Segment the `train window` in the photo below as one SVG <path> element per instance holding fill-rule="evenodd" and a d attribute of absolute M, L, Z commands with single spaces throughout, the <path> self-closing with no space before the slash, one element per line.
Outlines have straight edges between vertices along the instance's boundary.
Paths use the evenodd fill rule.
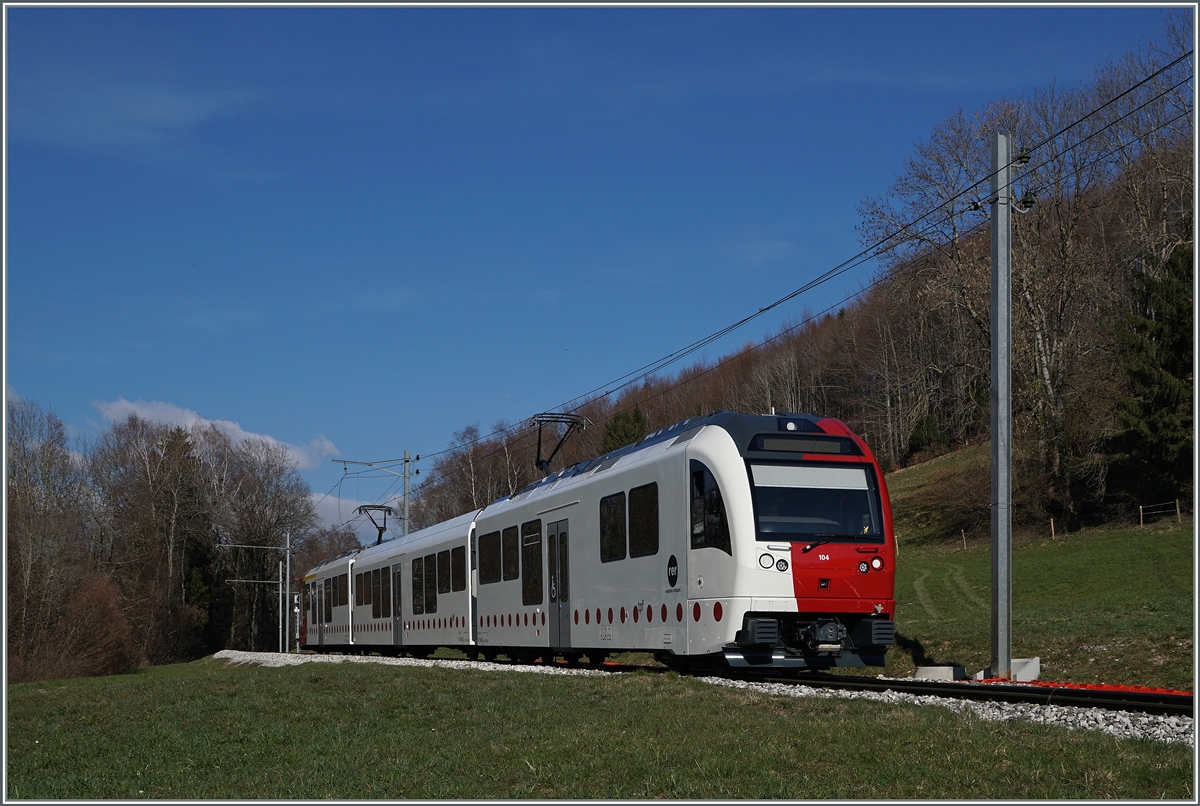
<path fill-rule="evenodd" d="M 542 537 L 540 519 L 521 524 L 522 541 L 522 565 L 524 569 L 522 580 L 522 600 L 524 605 L 541 605 L 543 600 Z"/>
<path fill-rule="evenodd" d="M 883 542 L 873 475 L 867 466 L 751 465 L 753 495 L 758 540 L 807 540 L 817 537 L 827 540 L 853 540 L 857 542 Z"/>
<path fill-rule="evenodd" d="M 310 624 L 315 623 L 315 615 L 313 589 L 312 583 L 306 583 L 304 587 L 305 601 L 305 605 L 308 619 Z"/>
<path fill-rule="evenodd" d="M 355 598 L 355 606 L 362 606 L 363 602 L 362 579 L 362 573 L 357 573 L 354 578 Z"/>
<path fill-rule="evenodd" d="M 339 576 L 335 575 L 332 579 L 332 604 L 335 606 L 340 604 L 340 588 L 341 582 Z"/>
<path fill-rule="evenodd" d="M 451 565 L 450 550 L 438 552 L 437 557 L 438 576 L 437 587 L 438 594 L 451 592 Z"/>
<path fill-rule="evenodd" d="M 550 523 L 547 532 L 548 539 L 547 544 L 547 557 L 549 585 L 549 602 L 554 605 L 558 600 L 557 582 L 559 578 L 558 563 L 558 546 L 559 540 L 558 523 Z"/>
<path fill-rule="evenodd" d="M 379 570 L 381 586 L 381 618 L 391 618 L 391 574 L 386 566 Z"/>
<path fill-rule="evenodd" d="M 412 611 L 414 615 L 422 615 L 424 612 L 424 561 L 420 558 L 414 558 L 412 562 Z"/>
<path fill-rule="evenodd" d="M 659 546 L 659 512 L 657 483 L 653 483 L 632 489 L 629 493 L 629 553 L 631 557 L 643 556 L 657 554 Z"/>
<path fill-rule="evenodd" d="M 623 559 L 626 555 L 626 508 L 625 493 L 621 492 L 600 499 L 600 555 L 602 563 Z"/>
<path fill-rule="evenodd" d="M 851 438 L 830 436 L 815 436 L 807 434 L 760 434 L 754 437 L 749 447 L 750 450 L 779 452 L 840 454 L 847 455 L 862 455 L 861 451 Z"/>
<path fill-rule="evenodd" d="M 517 579 L 520 575 L 520 544 L 517 526 L 513 526 L 503 530 L 501 543 L 502 547 L 503 579 L 508 580 Z"/>
<path fill-rule="evenodd" d="M 453 591 L 461 591 L 466 589 L 466 548 L 463 546 L 453 548 L 450 552 L 451 568 L 450 576 L 451 578 L 451 586 Z"/>
<path fill-rule="evenodd" d="M 372 605 L 372 588 L 371 579 L 372 575 L 370 571 L 368 571 L 363 573 L 363 606 Z"/>
<path fill-rule="evenodd" d="M 437 609 L 437 591 L 438 587 L 437 574 L 437 558 L 436 553 L 424 556 L 424 608 L 426 614 L 436 613 Z"/>
<path fill-rule="evenodd" d="M 402 565 L 398 564 L 392 567 L 392 585 L 393 613 L 398 619 L 402 614 L 401 582 L 402 576 Z"/>
<path fill-rule="evenodd" d="M 501 533 L 497 531 L 478 537 L 479 573 L 479 580 L 480 584 L 492 583 L 501 580 Z"/>
<path fill-rule="evenodd" d="M 324 581 L 324 622 L 328 624 L 333 621 L 332 608 L 332 578 L 326 578 Z"/>
<path fill-rule="evenodd" d="M 381 590 L 380 569 L 375 569 L 370 572 L 371 578 L 372 600 L 372 618 L 380 618 L 382 614 L 382 603 Z"/>
<path fill-rule="evenodd" d="M 569 565 L 568 550 L 569 546 L 568 533 L 568 520 L 562 520 L 557 523 L 558 541 L 558 560 L 559 566 L 558 571 L 559 597 L 560 601 L 567 601 L 569 597 Z M 548 531 L 553 535 L 555 525 L 553 523 Z M 550 547 L 550 554 L 553 555 L 553 547 Z"/>
<path fill-rule="evenodd" d="M 340 590 L 338 604 L 340 606 L 347 606 L 349 601 L 349 597 L 348 574 L 343 574 L 339 576 L 340 582 Z"/>
<path fill-rule="evenodd" d="M 726 511 L 721 492 L 711 471 L 702 462 L 691 460 L 691 549 L 697 549 L 710 547 L 719 549 L 732 556 L 731 542 Z"/>

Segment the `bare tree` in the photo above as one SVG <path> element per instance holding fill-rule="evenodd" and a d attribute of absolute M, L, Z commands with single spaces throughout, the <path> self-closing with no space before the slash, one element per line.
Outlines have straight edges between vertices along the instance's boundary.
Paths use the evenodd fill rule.
<path fill-rule="evenodd" d="M 26 400 L 8 399 L 6 426 L 7 563 L 7 664 L 9 681 L 108 673 L 130 667 L 129 632 L 108 579 L 97 570 L 89 555 L 88 509 L 94 504 L 86 489 L 81 457 L 69 450 L 65 427 L 57 416 Z"/>

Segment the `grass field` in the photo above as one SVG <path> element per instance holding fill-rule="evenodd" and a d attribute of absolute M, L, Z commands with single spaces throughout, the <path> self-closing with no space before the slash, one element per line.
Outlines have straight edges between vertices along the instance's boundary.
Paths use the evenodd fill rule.
<path fill-rule="evenodd" d="M 1092 683 L 1133 684 L 1192 690 L 1194 677 L 1193 616 L 1193 534 L 1189 521 L 1180 526 L 1168 522 L 1149 527 L 1090 530 L 1053 539 L 1017 539 L 1013 551 L 1013 657 L 1041 657 L 1042 679 Z M 897 625 L 899 646 L 889 654 L 888 674 L 904 676 L 917 665 L 961 665 L 974 673 L 990 662 L 991 586 L 990 546 L 978 541 L 964 549 L 951 543 L 938 546 L 902 547 L 897 563 Z"/>
<path fill-rule="evenodd" d="M 208 799 L 213 798 L 871 798 L 1186 798 L 1192 795 L 1192 749 L 1022 723 L 988 723 L 939 708 L 857 701 L 779 698 L 712 686 L 699 680 L 643 673 L 595 678 L 351 664 L 316 664 L 288 668 L 226 667 L 212 659 L 114 677 L 13 686 L 8 691 L 8 798 Z"/>
<path fill-rule="evenodd" d="M 1090 683 L 1134 684 L 1192 690 L 1194 675 L 1194 531 L 1191 517 L 1178 524 L 1173 517 L 1145 527 L 1104 527 L 1050 538 L 1049 522 L 1038 536 L 1019 530 L 1013 538 L 1013 657 L 1041 657 L 1042 679 Z M 889 654 L 887 673 L 903 677 L 919 665 L 959 665 L 974 673 L 990 663 L 991 607 L 991 557 L 987 508 L 990 454 L 985 443 L 892 474 L 887 478 L 900 550 L 897 562 L 896 616 L 899 646 Z"/>

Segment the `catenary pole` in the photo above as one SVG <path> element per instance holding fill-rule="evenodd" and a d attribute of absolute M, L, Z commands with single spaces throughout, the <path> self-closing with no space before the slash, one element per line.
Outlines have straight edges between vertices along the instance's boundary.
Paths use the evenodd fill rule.
<path fill-rule="evenodd" d="M 286 594 L 284 600 L 288 611 L 285 616 L 284 629 L 284 634 L 288 641 L 288 646 L 283 650 L 286 652 L 291 650 L 290 640 L 291 630 L 291 603 L 292 599 L 290 589 L 291 574 L 290 573 L 290 559 L 291 551 L 290 530 L 285 530 L 285 537 L 286 579 Z"/>
<path fill-rule="evenodd" d="M 1011 680 L 1011 455 L 1011 225 L 1010 144 L 1008 135 L 996 133 L 993 140 L 991 259 L 991 521 L 992 577 L 992 677 Z"/>
<path fill-rule="evenodd" d="M 404 486 L 403 501 L 403 519 L 402 536 L 409 534 L 410 514 L 409 506 L 410 478 L 410 451 L 404 450 L 403 477 Z"/>

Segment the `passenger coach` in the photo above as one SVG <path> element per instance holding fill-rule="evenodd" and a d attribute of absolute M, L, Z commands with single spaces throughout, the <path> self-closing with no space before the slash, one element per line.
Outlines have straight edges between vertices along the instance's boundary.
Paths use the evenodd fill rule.
<path fill-rule="evenodd" d="M 880 468 L 865 443 L 838 420 L 802 415 L 763 416 L 720 412 L 654 432 L 637 444 L 557 472 L 478 511 L 379 545 L 336 557 L 309 571 L 305 579 L 305 646 L 318 650 L 405 652 L 421 657 L 444 645 L 481 657 L 599 659 L 617 651 L 649 651 L 671 665 L 801 668 L 880 665 L 893 642 L 895 540 L 887 493 Z"/>

